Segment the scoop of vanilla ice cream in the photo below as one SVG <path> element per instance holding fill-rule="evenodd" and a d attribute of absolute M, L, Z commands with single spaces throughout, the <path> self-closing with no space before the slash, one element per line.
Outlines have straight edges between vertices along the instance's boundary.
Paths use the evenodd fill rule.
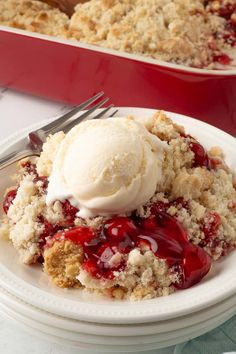
<path fill-rule="evenodd" d="M 49 179 L 48 191 L 46 200 L 48 204 L 52 203 L 57 200 L 68 200 L 79 209 L 77 216 L 84 218 L 92 217 L 100 215 L 105 216 L 127 213 L 146 203 L 154 195 L 157 185 L 162 182 L 162 168 L 164 143 L 150 132 L 140 123 L 126 118 L 119 117 L 96 120 L 88 120 L 74 127 L 66 136 L 60 145 L 54 161 L 52 173 Z"/>

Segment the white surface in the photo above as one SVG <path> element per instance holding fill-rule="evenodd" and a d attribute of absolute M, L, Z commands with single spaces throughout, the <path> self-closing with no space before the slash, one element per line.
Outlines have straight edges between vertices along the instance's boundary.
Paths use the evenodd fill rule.
<path fill-rule="evenodd" d="M 80 320 L 101 323 L 140 323 L 164 320 L 190 314 L 222 301 L 236 292 L 236 270 L 235 266 L 236 260 L 236 252 L 231 253 L 220 262 L 215 263 L 213 268 L 203 281 L 191 288 L 183 291 L 179 291 L 166 297 L 139 302 L 113 301 L 100 298 L 93 301 L 95 297 L 78 290 L 63 291 L 55 287 L 48 281 L 48 277 L 42 272 L 40 267 L 29 268 L 20 264 L 15 250 L 3 240 L 0 240 L 0 256 L 1 260 L 0 269 L 0 282 L 1 286 L 26 302 L 52 313 Z M 236 142 L 233 137 L 203 122 L 179 115 L 168 113 L 171 118 L 185 127 L 186 131 L 198 139 L 207 148 L 220 145 L 224 151 L 226 161 L 231 168 L 235 170 L 236 162 Z M 120 108 L 118 114 L 124 116 L 132 114 L 138 117 L 149 117 L 156 111 L 144 109 L 124 109 Z M 0 195 L 2 195 L 9 179 L 9 172 L 6 168 L 6 173 L 1 175 Z M 37 125 L 29 128 L 31 130 L 35 129 Z M 232 307 L 232 316 L 235 311 Z M 9 141 L 18 139 L 15 137 Z M 7 146 L 6 142 L 1 145 Z M 12 258 L 17 260 L 13 263 Z M 19 133 L 20 138 L 23 133 Z"/>
<path fill-rule="evenodd" d="M 16 93 L 5 89 L 0 89 L 0 117 L 1 121 L 0 140 L 4 139 L 9 135 L 18 130 L 26 127 L 41 120 L 61 113 L 65 109 L 64 105 L 50 102 L 25 95 Z M 0 314 L 0 352 L 4 354 L 82 354 L 83 352 L 77 349 L 73 349 L 67 346 L 57 345 L 44 339 L 39 338 L 23 330 L 11 320 L 7 319 Z M 153 354 L 173 354 L 174 347 L 153 351 Z"/>

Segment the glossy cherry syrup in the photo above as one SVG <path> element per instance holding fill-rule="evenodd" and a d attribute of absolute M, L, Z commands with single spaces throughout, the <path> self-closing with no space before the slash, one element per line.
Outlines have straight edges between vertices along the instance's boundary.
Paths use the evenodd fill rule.
<path fill-rule="evenodd" d="M 85 254 L 85 260 L 83 264 L 83 268 L 96 278 L 101 278 L 112 279 L 114 276 L 114 271 L 119 271 L 125 268 L 126 262 L 123 256 L 127 254 L 137 247 L 145 247 L 149 249 L 158 257 L 166 260 L 169 266 L 178 271 L 179 279 L 178 283 L 174 284 L 177 288 L 183 289 L 190 287 L 201 280 L 209 271 L 211 264 L 210 258 L 204 250 L 197 246 L 192 245 L 188 240 L 186 233 L 177 220 L 160 210 L 156 215 L 153 215 L 147 219 L 122 217 L 115 217 L 105 222 L 100 231 L 96 233 L 87 227 L 78 227 L 62 233 L 58 233 L 49 241 L 48 246 L 50 247 L 51 243 L 63 238 L 68 239 L 82 246 Z M 122 256 L 114 261 L 114 257 L 118 252 Z"/>

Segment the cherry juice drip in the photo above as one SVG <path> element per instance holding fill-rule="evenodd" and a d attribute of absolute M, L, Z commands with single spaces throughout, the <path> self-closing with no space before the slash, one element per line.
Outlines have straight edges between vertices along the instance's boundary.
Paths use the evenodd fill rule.
<path fill-rule="evenodd" d="M 120 271 L 124 269 L 126 265 L 125 257 L 121 257 L 126 255 L 135 248 L 148 248 L 158 257 L 166 260 L 168 265 L 178 272 L 179 281 L 174 284 L 176 288 L 184 289 L 189 287 L 200 281 L 209 271 L 211 264 L 210 258 L 204 250 L 197 246 L 192 245 L 188 240 L 185 231 L 175 218 L 171 217 L 166 213 L 161 211 L 157 214 L 146 219 L 121 217 L 115 217 L 105 222 L 100 232 L 94 233 L 89 227 L 78 227 L 62 233 L 57 233 L 53 238 L 53 242 L 61 240 L 63 238 L 68 239 L 82 246 L 84 251 L 85 257 L 83 268 L 93 276 L 97 278 L 114 279 L 114 271 Z M 112 261 L 118 253 L 121 255 L 118 262 Z M 49 247 L 52 241 L 50 240 Z"/>

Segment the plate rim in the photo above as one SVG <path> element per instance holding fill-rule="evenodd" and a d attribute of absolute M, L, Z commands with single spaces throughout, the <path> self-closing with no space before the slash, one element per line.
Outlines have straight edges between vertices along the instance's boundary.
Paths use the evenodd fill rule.
<path fill-rule="evenodd" d="M 122 336 L 126 337 L 138 335 L 142 336 L 147 335 L 163 334 L 174 331 L 181 327 L 182 329 L 202 323 L 203 323 L 207 320 L 212 320 L 217 316 L 223 315 L 226 311 L 231 312 L 232 316 L 236 314 L 236 296 L 231 296 L 220 303 L 212 306 L 207 309 L 186 317 L 151 323 L 142 323 L 135 325 L 130 324 L 121 326 L 101 323 L 100 324 L 74 320 L 59 316 L 45 311 L 29 304 L 11 294 L 1 287 L 0 288 L 0 295 L 1 303 L 4 304 L 23 315 L 24 315 L 33 320 L 36 319 L 43 324 L 51 325 L 57 328 L 80 333 L 88 333 L 96 335 L 104 335 L 104 331 L 107 336 Z M 82 325 L 82 328 L 75 328 L 76 324 Z M 173 327 L 173 320 L 177 323 Z M 195 319 L 192 323 L 191 319 Z M 71 322 L 68 326 L 68 321 Z"/>

